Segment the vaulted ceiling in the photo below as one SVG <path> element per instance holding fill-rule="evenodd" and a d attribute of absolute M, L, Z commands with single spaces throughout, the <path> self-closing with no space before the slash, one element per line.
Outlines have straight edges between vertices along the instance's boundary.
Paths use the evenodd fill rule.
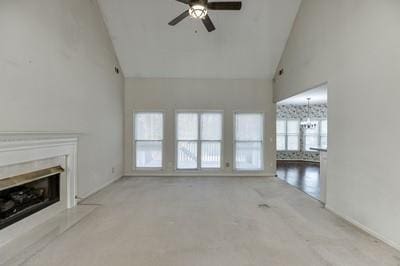
<path fill-rule="evenodd" d="M 226 78 L 272 78 L 278 64 L 300 4 L 301 0 L 242 0 L 243 6 L 242 11 L 210 11 L 209 13 L 217 29 L 213 33 L 208 33 L 201 22 L 189 17 L 174 27 L 169 26 L 168 22 L 184 11 L 187 6 L 174 0 L 98 0 L 101 9 L 116 50 L 117 55 L 126 77 Z"/>

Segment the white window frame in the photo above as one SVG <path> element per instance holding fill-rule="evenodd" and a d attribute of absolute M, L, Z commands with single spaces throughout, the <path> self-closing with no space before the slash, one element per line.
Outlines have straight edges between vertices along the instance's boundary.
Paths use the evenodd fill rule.
<path fill-rule="evenodd" d="M 259 111 L 234 111 L 233 114 L 233 147 L 232 145 L 233 151 L 233 170 L 237 172 L 263 172 L 265 169 L 265 137 L 266 125 L 265 116 L 265 112 Z M 256 141 L 237 141 L 236 138 L 236 115 L 239 114 L 260 114 L 262 117 L 262 129 L 261 152 L 261 168 L 259 169 L 240 169 L 237 167 L 236 156 L 236 144 L 239 142 L 258 142 Z"/>
<path fill-rule="evenodd" d="M 277 121 L 284 121 L 285 125 L 285 133 L 283 134 L 278 134 L 277 132 L 276 136 L 284 136 L 285 138 L 285 149 L 281 150 L 276 150 L 279 152 L 297 152 L 301 150 L 301 147 L 300 138 L 302 134 L 301 131 L 301 123 L 300 119 L 277 119 Z M 294 121 L 298 122 L 298 132 L 297 136 L 298 140 L 298 148 L 296 149 L 288 149 L 288 142 L 289 136 L 294 136 L 294 134 L 289 134 L 288 131 L 288 122 L 290 121 Z"/>
<path fill-rule="evenodd" d="M 194 172 L 205 171 L 219 171 L 223 170 L 224 154 L 224 118 L 225 118 L 223 110 L 176 110 L 175 113 L 175 170 L 181 172 L 191 172 L 196 171 Z M 198 114 L 198 140 L 187 140 L 189 142 L 197 142 L 197 168 L 189 169 L 182 169 L 178 168 L 178 142 L 185 141 L 185 140 L 178 140 L 178 114 L 182 113 L 193 114 Z M 222 119 L 221 124 L 221 141 L 211 140 L 201 140 L 201 114 L 216 113 L 221 114 Z M 201 168 L 201 151 L 202 153 L 201 145 L 204 142 L 221 142 L 220 159 L 220 164 L 219 168 Z"/>
<path fill-rule="evenodd" d="M 322 138 L 325 138 L 325 136 L 328 140 L 328 132 L 325 134 L 320 133 L 322 132 L 322 122 L 325 121 L 326 121 L 327 125 L 327 127 L 329 127 L 328 122 L 328 120 L 326 119 L 321 119 L 319 123 L 320 123 L 319 136 L 319 144 L 320 148 L 324 149 L 328 147 L 324 147 L 320 146 L 322 145 Z"/>
<path fill-rule="evenodd" d="M 133 120 L 132 118 L 133 123 L 132 130 L 133 128 L 132 137 L 132 149 L 133 147 L 132 154 L 132 160 L 133 170 L 146 171 L 161 171 L 165 169 L 164 161 L 165 153 L 164 155 L 165 149 L 165 131 L 166 127 L 165 122 L 165 111 L 161 110 L 136 110 L 134 111 L 133 112 Z M 144 113 L 153 113 L 162 114 L 162 119 L 163 123 L 162 127 L 163 129 L 162 140 L 150 140 L 153 141 L 161 141 L 161 167 L 137 167 L 137 157 L 136 159 L 137 151 L 137 142 L 145 142 L 141 140 L 136 140 L 136 115 L 138 114 L 142 114 Z"/>
<path fill-rule="evenodd" d="M 278 152 L 285 152 L 287 147 L 287 134 L 286 136 L 287 128 L 287 120 L 283 119 L 277 119 L 276 122 L 276 144 L 278 143 L 278 137 L 284 137 L 285 145 L 284 149 L 278 149 L 278 145 L 276 145 L 277 153 Z M 284 122 L 285 126 L 285 130 L 284 133 L 279 133 L 278 134 L 277 125 L 279 121 L 280 121 Z"/>

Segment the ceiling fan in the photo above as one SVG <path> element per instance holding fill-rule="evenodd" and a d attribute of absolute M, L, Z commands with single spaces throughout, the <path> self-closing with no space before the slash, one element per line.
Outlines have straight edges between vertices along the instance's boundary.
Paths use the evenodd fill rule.
<path fill-rule="evenodd" d="M 212 2 L 208 3 L 208 0 L 176 0 L 176 1 L 189 5 L 189 9 L 185 11 L 177 17 L 170 22 L 169 21 L 169 25 L 174 26 L 180 22 L 187 17 L 190 16 L 196 19 L 201 19 L 209 33 L 216 29 L 208 14 L 208 10 L 241 10 L 242 2 Z"/>

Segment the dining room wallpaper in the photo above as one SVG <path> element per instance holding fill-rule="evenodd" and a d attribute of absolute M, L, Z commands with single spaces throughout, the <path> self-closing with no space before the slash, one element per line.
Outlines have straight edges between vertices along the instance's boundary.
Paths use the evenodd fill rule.
<path fill-rule="evenodd" d="M 309 152 L 304 150 L 304 138 L 303 131 L 304 130 L 300 129 L 300 151 L 277 151 L 277 160 L 298 160 L 319 162 L 319 152 Z M 303 120 L 307 119 L 308 115 L 308 110 L 307 105 L 277 105 L 277 119 L 287 120 L 288 119 L 296 119 Z M 310 105 L 310 117 L 313 119 L 322 120 L 327 119 L 328 115 L 328 108 L 327 104 L 316 104 L 314 105 Z"/>

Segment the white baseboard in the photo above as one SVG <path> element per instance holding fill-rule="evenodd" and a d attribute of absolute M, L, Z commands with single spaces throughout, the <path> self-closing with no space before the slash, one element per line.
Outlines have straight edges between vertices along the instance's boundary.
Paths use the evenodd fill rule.
<path fill-rule="evenodd" d="M 264 173 L 260 174 L 256 173 L 239 173 L 235 174 L 229 173 L 125 173 L 124 176 L 127 177 L 274 177 L 276 176 L 275 172 L 274 174 L 270 173 Z"/>
<path fill-rule="evenodd" d="M 378 239 L 397 250 L 400 251 L 400 244 L 388 239 L 375 231 L 367 227 L 355 220 L 345 215 L 344 215 L 330 207 L 331 206 L 327 205 L 324 207 L 329 211 L 342 218 L 351 224 L 365 232 Z"/>
<path fill-rule="evenodd" d="M 97 188 L 93 189 L 92 191 L 85 194 L 79 197 L 78 202 L 82 201 L 93 195 L 106 187 L 118 180 L 123 176 L 116 176 L 114 177 L 110 180 L 109 180 L 105 183 Z"/>

